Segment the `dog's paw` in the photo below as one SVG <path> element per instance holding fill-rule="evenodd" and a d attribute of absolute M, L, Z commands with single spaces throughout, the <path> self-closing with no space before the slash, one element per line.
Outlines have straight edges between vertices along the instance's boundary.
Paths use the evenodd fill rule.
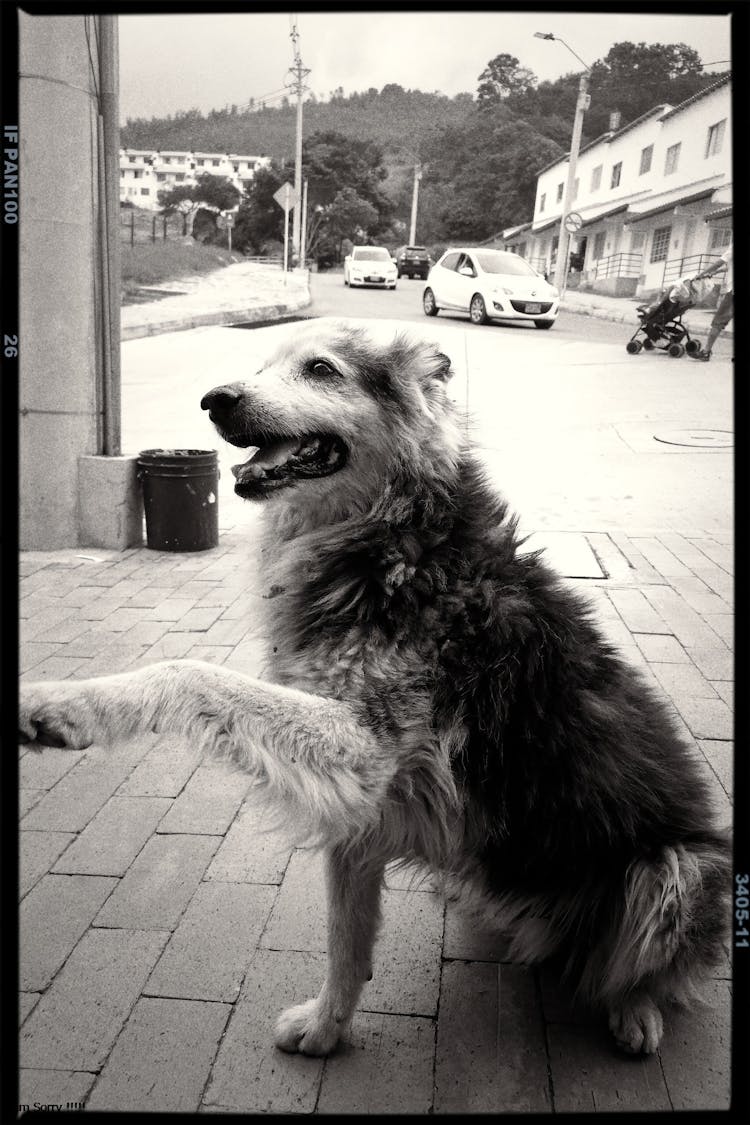
<path fill-rule="evenodd" d="M 312 999 L 302 1004 L 289 1008 L 282 1012 L 277 1022 L 275 1034 L 275 1043 L 281 1050 L 315 1056 L 326 1056 L 334 1050 L 342 1034 L 343 1023 L 337 1022 L 331 1014 L 323 1013 L 318 999 Z"/>
<path fill-rule="evenodd" d="M 630 1054 L 652 1054 L 656 1052 L 663 1034 L 663 1022 L 660 1010 L 647 994 L 638 994 L 627 999 L 620 1005 L 611 1009 L 609 1015 L 609 1027 L 618 1046 L 624 1051 Z"/>
<path fill-rule="evenodd" d="M 90 706 L 76 684 L 58 683 L 40 683 L 21 687 L 19 704 L 18 727 L 18 741 L 22 744 L 29 744 L 38 749 L 41 745 L 78 750 L 86 749 L 93 741 L 93 719 Z"/>

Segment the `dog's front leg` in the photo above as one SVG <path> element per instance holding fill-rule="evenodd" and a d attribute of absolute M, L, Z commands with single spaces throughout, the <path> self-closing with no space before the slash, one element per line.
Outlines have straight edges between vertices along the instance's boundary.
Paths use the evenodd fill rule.
<path fill-rule="evenodd" d="M 277 1024 L 275 1043 L 284 1050 L 312 1055 L 328 1055 L 347 1032 L 362 988 L 372 975 L 372 953 L 380 921 L 380 898 L 385 862 L 352 848 L 337 846 L 326 854 L 326 871 L 328 922 L 328 958 L 325 982 L 319 996 L 283 1012 Z"/>
<path fill-rule="evenodd" d="M 95 742 L 107 744 L 148 731 L 167 731 L 184 734 L 207 754 L 231 760 L 264 784 L 266 798 L 282 808 L 289 823 L 330 843 L 350 838 L 376 821 L 389 783 L 396 768 L 394 757 L 359 720 L 349 704 L 274 684 L 267 684 L 223 667 L 196 661 L 168 661 L 141 668 L 135 672 L 81 681 L 33 684 L 21 688 L 19 734 L 22 742 L 83 748 Z"/>

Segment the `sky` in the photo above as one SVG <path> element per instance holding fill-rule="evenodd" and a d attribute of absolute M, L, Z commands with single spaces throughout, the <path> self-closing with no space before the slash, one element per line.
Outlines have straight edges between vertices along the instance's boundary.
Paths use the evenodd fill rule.
<path fill-rule="evenodd" d="M 534 38 L 534 31 L 552 32 L 588 64 L 604 56 L 615 42 L 684 43 L 696 50 L 705 64 L 730 59 L 730 16 L 628 12 L 539 11 L 520 5 L 516 11 L 302 12 L 295 15 L 299 50 L 303 65 L 311 71 L 305 83 L 320 99 L 342 86 L 345 94 L 395 83 L 407 88 L 453 95 L 465 91 L 475 94 L 479 74 L 494 55 L 507 52 L 545 81 L 582 68 L 563 43 Z M 292 14 L 276 13 L 183 15 L 178 9 L 167 15 L 119 15 L 121 118 L 163 116 L 197 107 L 203 112 L 230 104 L 241 106 L 270 94 L 269 105 L 279 104 L 293 61 Z M 724 62 L 716 70 L 730 69 Z"/>

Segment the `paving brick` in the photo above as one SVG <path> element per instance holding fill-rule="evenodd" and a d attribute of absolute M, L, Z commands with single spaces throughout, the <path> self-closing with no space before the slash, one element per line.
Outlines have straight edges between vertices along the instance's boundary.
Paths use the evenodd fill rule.
<path fill-rule="evenodd" d="M 699 746 L 709 765 L 717 777 L 727 795 L 731 799 L 733 795 L 734 765 L 734 742 L 728 741 L 700 739 Z"/>
<path fill-rule="evenodd" d="M 685 648 L 710 647 L 717 643 L 716 635 L 710 627 L 684 600 L 677 592 L 669 587 L 645 587 L 644 595 L 669 627 L 658 631 L 673 633 Z M 645 629 L 637 631 L 657 631 Z"/>
<path fill-rule="evenodd" d="M 207 631 L 219 617 L 221 612 L 220 607 L 202 606 L 200 607 L 195 607 L 183 615 L 178 622 L 179 631 L 202 632 Z"/>
<path fill-rule="evenodd" d="M 285 833 L 262 828 L 253 807 L 242 810 L 220 846 L 205 875 L 205 879 L 235 883 L 281 884 L 293 850 Z"/>
<path fill-rule="evenodd" d="M 696 698 L 681 695 L 673 697 L 680 714 L 694 737 L 700 739 L 732 740 L 734 736 L 733 716 L 729 707 L 719 698 L 714 699 Z"/>
<path fill-rule="evenodd" d="M 71 619 L 76 612 L 73 607 L 62 605 L 51 605 L 34 613 L 33 618 L 23 619 L 20 625 L 19 634 L 22 644 L 35 639 L 39 641 L 47 641 L 47 633 L 62 622 Z"/>
<path fill-rule="evenodd" d="M 116 633 L 123 632 L 130 629 L 139 622 L 144 620 L 149 611 L 140 607 L 131 607 L 127 608 L 122 605 L 104 619 L 102 623 L 102 627 L 107 630 Z"/>
<path fill-rule="evenodd" d="M 349 1038 L 326 1063 L 316 1114 L 428 1114 L 432 1112 L 435 1041 L 435 1024 L 430 1019 L 358 1012 L 354 1018 Z"/>
<path fill-rule="evenodd" d="M 141 998 L 136 1005 L 87 1101 L 87 1110 L 152 1113 L 193 1113 L 197 1111 L 219 1042 L 231 1010 L 228 1005 L 176 999 Z"/>
<path fill-rule="evenodd" d="M 83 758 L 85 752 L 53 748 L 45 748 L 40 752 L 34 751 L 24 754 L 19 765 L 19 784 L 22 789 L 27 788 L 49 790 Z"/>
<path fill-rule="evenodd" d="M 684 664 L 654 663 L 652 667 L 653 673 L 666 691 L 675 699 L 680 696 L 690 696 L 696 699 L 718 699 L 717 693 L 714 688 L 702 675 L 692 663 Z"/>
<path fill-rule="evenodd" d="M 325 951 L 327 946 L 324 867 L 324 861 L 322 853 L 298 849 L 292 854 L 279 894 L 260 943 L 265 948 L 281 950 Z"/>
<path fill-rule="evenodd" d="M 631 581 L 633 574 L 633 568 L 623 553 L 606 533 L 586 533 L 586 538 L 605 572 L 608 576 L 617 581 Z"/>
<path fill-rule="evenodd" d="M 94 586 L 77 586 L 67 592 L 62 599 L 64 604 L 72 607 L 79 608 L 89 605 L 96 600 L 101 597 L 101 588 Z"/>
<path fill-rule="evenodd" d="M 675 1111 L 724 1110 L 729 1109 L 730 1091 L 731 1039 L 730 1016 L 731 1001 L 728 981 L 712 981 L 703 991 L 708 1006 L 700 1011 L 688 1012 L 670 1009 L 665 1012 L 665 1036 L 660 1049 L 661 1064 Z"/>
<path fill-rule="evenodd" d="M 323 1060 L 280 1052 L 273 1044 L 273 1028 L 280 1012 L 290 1005 L 300 1003 L 319 993 L 325 975 L 325 957 L 315 954 L 258 950 L 250 964 L 241 995 L 220 1045 L 204 1100 L 205 1107 L 210 1110 L 218 1108 L 244 1113 L 312 1113 L 316 1103 L 324 1064 Z"/>
<path fill-rule="evenodd" d="M 509 960 L 508 951 L 508 939 L 454 903 L 450 902 L 446 905 L 443 950 L 443 958 L 473 961 L 485 961 L 497 963 Z"/>
<path fill-rule="evenodd" d="M 618 647 L 627 647 L 632 645 L 632 634 L 621 618 L 617 617 L 602 619 L 599 626 L 604 637 L 609 643 Z"/>
<path fill-rule="evenodd" d="M 36 1106 L 53 1106 L 70 1111 L 85 1108 L 88 1093 L 97 1076 L 92 1073 L 38 1069 L 21 1069 L 19 1073 L 19 1105 L 32 1107 Z"/>
<path fill-rule="evenodd" d="M 19 816 L 19 820 L 22 822 L 25 816 L 42 798 L 47 791 L 43 789 L 25 789 L 23 788 L 18 790 Z"/>
<path fill-rule="evenodd" d="M 695 546 L 713 563 L 731 575 L 734 574 L 734 552 L 732 547 L 718 543 L 711 539 L 702 538 L 692 540 Z"/>
<path fill-rule="evenodd" d="M 703 617 L 705 621 L 724 642 L 732 650 L 734 641 L 734 616 L 730 613 L 704 613 Z"/>
<path fill-rule="evenodd" d="M 77 615 L 82 619 L 90 621 L 103 621 L 122 608 L 122 599 L 108 595 L 104 595 L 92 601 L 77 611 Z"/>
<path fill-rule="evenodd" d="M 61 650 L 60 643 L 27 641 L 20 644 L 19 653 L 19 673 L 29 672 L 36 666 L 50 657 L 57 655 Z"/>
<path fill-rule="evenodd" d="M 19 833 L 19 892 L 21 896 L 26 895 L 51 868 L 55 862 L 75 838 L 73 833 L 46 831 L 28 831 L 24 830 Z"/>
<path fill-rule="evenodd" d="M 612 589 L 609 593 L 610 598 L 623 619 L 627 627 L 631 632 L 665 634 L 672 632 L 660 615 L 652 607 L 642 592 L 638 590 Z"/>
<path fill-rule="evenodd" d="M 187 598 L 175 597 L 173 598 L 163 598 L 155 603 L 150 609 L 147 617 L 152 620 L 177 622 L 195 606 L 195 598 Z"/>
<path fill-rule="evenodd" d="M 82 938 L 53 982 L 25 1023 L 20 1033 L 20 1063 L 22 1067 L 94 1071 L 102 1067 L 169 935 L 163 932 L 146 933 L 130 930 L 89 930 Z"/>
<path fill-rule="evenodd" d="M 117 883 L 117 879 L 85 876 L 46 875 L 34 888 L 21 903 L 19 925 L 20 987 L 27 991 L 41 991 L 47 987 Z"/>
<path fill-rule="evenodd" d="M 690 647 L 689 654 L 691 659 L 708 680 L 732 680 L 734 676 L 734 655 L 721 640 L 714 637 L 711 646 Z"/>
<path fill-rule="evenodd" d="M 122 643 L 111 643 L 102 649 L 91 661 L 91 672 L 96 675 L 113 674 L 118 672 L 130 670 L 136 666 L 138 660 L 145 650 L 142 646 L 131 645 Z M 111 634 L 115 636 L 123 636 L 123 634 Z"/>
<path fill-rule="evenodd" d="M 147 649 L 143 655 L 145 663 L 153 663 L 161 660 L 178 659 L 184 658 L 196 642 L 195 633 L 178 633 L 168 632 L 161 639 Z"/>
<path fill-rule="evenodd" d="M 216 620 L 205 633 L 205 644 L 228 645 L 233 647 L 241 642 L 251 629 L 251 621 L 246 617 L 242 616 L 238 618 L 226 618 L 222 615 L 220 619 Z"/>
<path fill-rule="evenodd" d="M 200 752 L 186 743 L 181 737 L 165 734 L 158 736 L 154 745 L 131 773 L 122 783 L 117 790 L 117 796 L 158 796 L 174 798 L 181 792 L 200 762 Z"/>
<path fill-rule="evenodd" d="M 148 841 L 129 867 L 122 881 L 95 919 L 95 925 L 116 928 L 134 927 L 144 930 L 168 930 L 174 929 L 201 880 L 202 876 L 220 841 L 218 837 L 181 835 L 177 836 L 155 835 Z M 120 798 L 124 801 L 162 801 L 158 798 Z"/>
<path fill-rule="evenodd" d="M 232 1002 L 236 1000 L 259 937 L 266 922 L 277 893 L 275 887 L 246 884 L 210 883 L 203 882 L 197 889 L 144 990 L 146 994 L 207 1000 Z"/>
<path fill-rule="evenodd" d="M 696 567 L 705 567 L 708 558 L 698 548 L 695 544 L 683 536 L 673 532 L 660 532 L 658 538 L 665 547 L 688 568 L 693 572 Z"/>
<path fill-rule="evenodd" d="M 443 902 L 439 896 L 427 893 L 396 891 L 385 891 L 382 897 L 383 922 L 373 959 L 373 979 L 365 985 L 359 1005 L 362 1010 L 432 1017 L 436 1015 L 440 984 L 440 955 L 443 933 Z"/>
<path fill-rule="evenodd" d="M 210 835 L 222 835 L 227 831 L 239 808 L 252 781 L 250 775 L 223 763 L 214 763 L 198 767 L 160 826 L 158 831 L 170 833 L 204 833 Z"/>
<path fill-rule="evenodd" d="M 261 677 L 267 661 L 267 651 L 265 642 L 256 637 L 241 642 L 232 652 L 225 662 L 226 667 L 253 677 Z"/>
<path fill-rule="evenodd" d="M 171 802 L 166 798 L 146 797 L 115 797 L 108 801 L 55 866 L 55 873 L 123 876 L 164 815 Z"/>
<path fill-rule="evenodd" d="M 559 1113 L 624 1112 L 668 1112 L 672 1107 L 657 1056 L 633 1057 L 617 1053 L 605 1026 L 596 1029 L 569 1024 L 549 1024 L 547 1030 L 555 1111 Z"/>
<path fill-rule="evenodd" d="M 668 634 L 644 634 L 634 633 L 634 639 L 646 659 L 650 663 L 663 663 L 690 664 L 690 657 L 679 643 L 676 638 Z"/>
<path fill-rule="evenodd" d="M 709 589 L 721 597 L 730 606 L 734 605 L 735 582 L 733 577 L 725 571 L 715 566 L 709 566 L 697 569 L 696 573 Z"/>
<path fill-rule="evenodd" d="M 454 962 L 443 965 L 440 1020 L 438 1027 L 435 1075 L 435 1113 L 523 1113 L 551 1111 L 544 1028 L 532 973 L 516 967 Z"/>
<path fill-rule="evenodd" d="M 731 613 L 731 606 L 724 599 L 714 592 L 698 577 L 691 575 L 687 577 L 676 578 L 670 583 L 673 587 L 695 611 L 701 614 L 721 613 Z"/>
<path fill-rule="evenodd" d="M 682 562 L 656 537 L 650 538 L 632 537 L 631 542 L 635 547 L 661 575 L 670 579 L 679 576 L 691 576 L 691 570 Z"/>
<path fill-rule="evenodd" d="M 62 655 L 53 655 L 42 661 L 27 672 L 22 673 L 21 678 L 22 682 L 33 682 L 45 680 L 64 680 L 78 672 L 78 678 L 85 678 L 86 672 L 82 670 L 87 667 L 89 662 L 86 658 L 78 657 L 70 657 Z"/>
<path fill-rule="evenodd" d="M 132 607 L 155 608 L 161 605 L 166 600 L 170 599 L 170 595 L 177 589 L 177 581 L 165 586 L 147 585 L 132 593 L 128 598 L 126 604 L 128 608 Z M 185 590 L 184 594 L 186 601 L 191 597 Z"/>
<path fill-rule="evenodd" d="M 40 999 L 42 993 L 31 993 L 23 991 L 19 993 L 19 1027 L 21 1026 Z"/>
<path fill-rule="evenodd" d="M 73 640 L 82 633 L 88 630 L 89 626 L 88 621 L 82 619 L 73 611 L 73 615 L 53 626 L 45 630 L 44 637 L 44 641 L 65 644 Z"/>
<path fill-rule="evenodd" d="M 157 643 L 167 631 L 169 626 L 167 622 L 149 621 L 140 621 L 122 633 L 123 642 L 135 646 L 149 647 Z"/>
<path fill-rule="evenodd" d="M 718 694 L 724 701 L 731 710 L 734 705 L 734 684 L 730 681 L 713 680 L 712 685 Z"/>
<path fill-rule="evenodd" d="M 93 748 L 61 779 L 27 816 L 24 822 L 24 828 L 78 832 L 82 831 L 132 770 L 151 745 L 149 738 L 108 750 Z M 44 750 L 43 756 L 52 751 Z"/>
<path fill-rule="evenodd" d="M 631 565 L 634 572 L 633 578 L 640 583 L 665 583 L 665 578 L 651 564 L 642 553 L 634 544 L 631 538 L 621 532 L 613 530 L 609 532 L 610 537 L 615 545 L 622 553 Z"/>
<path fill-rule="evenodd" d="M 200 644 L 192 647 L 187 654 L 188 659 L 204 661 L 217 664 L 223 664 L 232 651 L 230 646 Z"/>

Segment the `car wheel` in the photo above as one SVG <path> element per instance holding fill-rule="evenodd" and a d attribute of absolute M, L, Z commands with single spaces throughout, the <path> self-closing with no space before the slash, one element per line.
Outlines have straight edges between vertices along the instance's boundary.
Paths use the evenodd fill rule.
<path fill-rule="evenodd" d="M 344 277 L 344 285 L 345 287 L 349 285 L 349 282 L 345 275 Z"/>
<path fill-rule="evenodd" d="M 555 322 L 551 320 L 534 320 L 535 327 L 541 329 L 551 329 Z"/>
<path fill-rule="evenodd" d="M 488 320 L 485 303 L 480 294 L 475 294 L 471 300 L 469 308 L 469 313 L 472 323 L 479 325 L 487 324 Z"/>
<path fill-rule="evenodd" d="M 436 316 L 439 310 L 432 290 L 428 287 L 423 294 L 423 307 L 424 313 L 428 316 Z"/>

